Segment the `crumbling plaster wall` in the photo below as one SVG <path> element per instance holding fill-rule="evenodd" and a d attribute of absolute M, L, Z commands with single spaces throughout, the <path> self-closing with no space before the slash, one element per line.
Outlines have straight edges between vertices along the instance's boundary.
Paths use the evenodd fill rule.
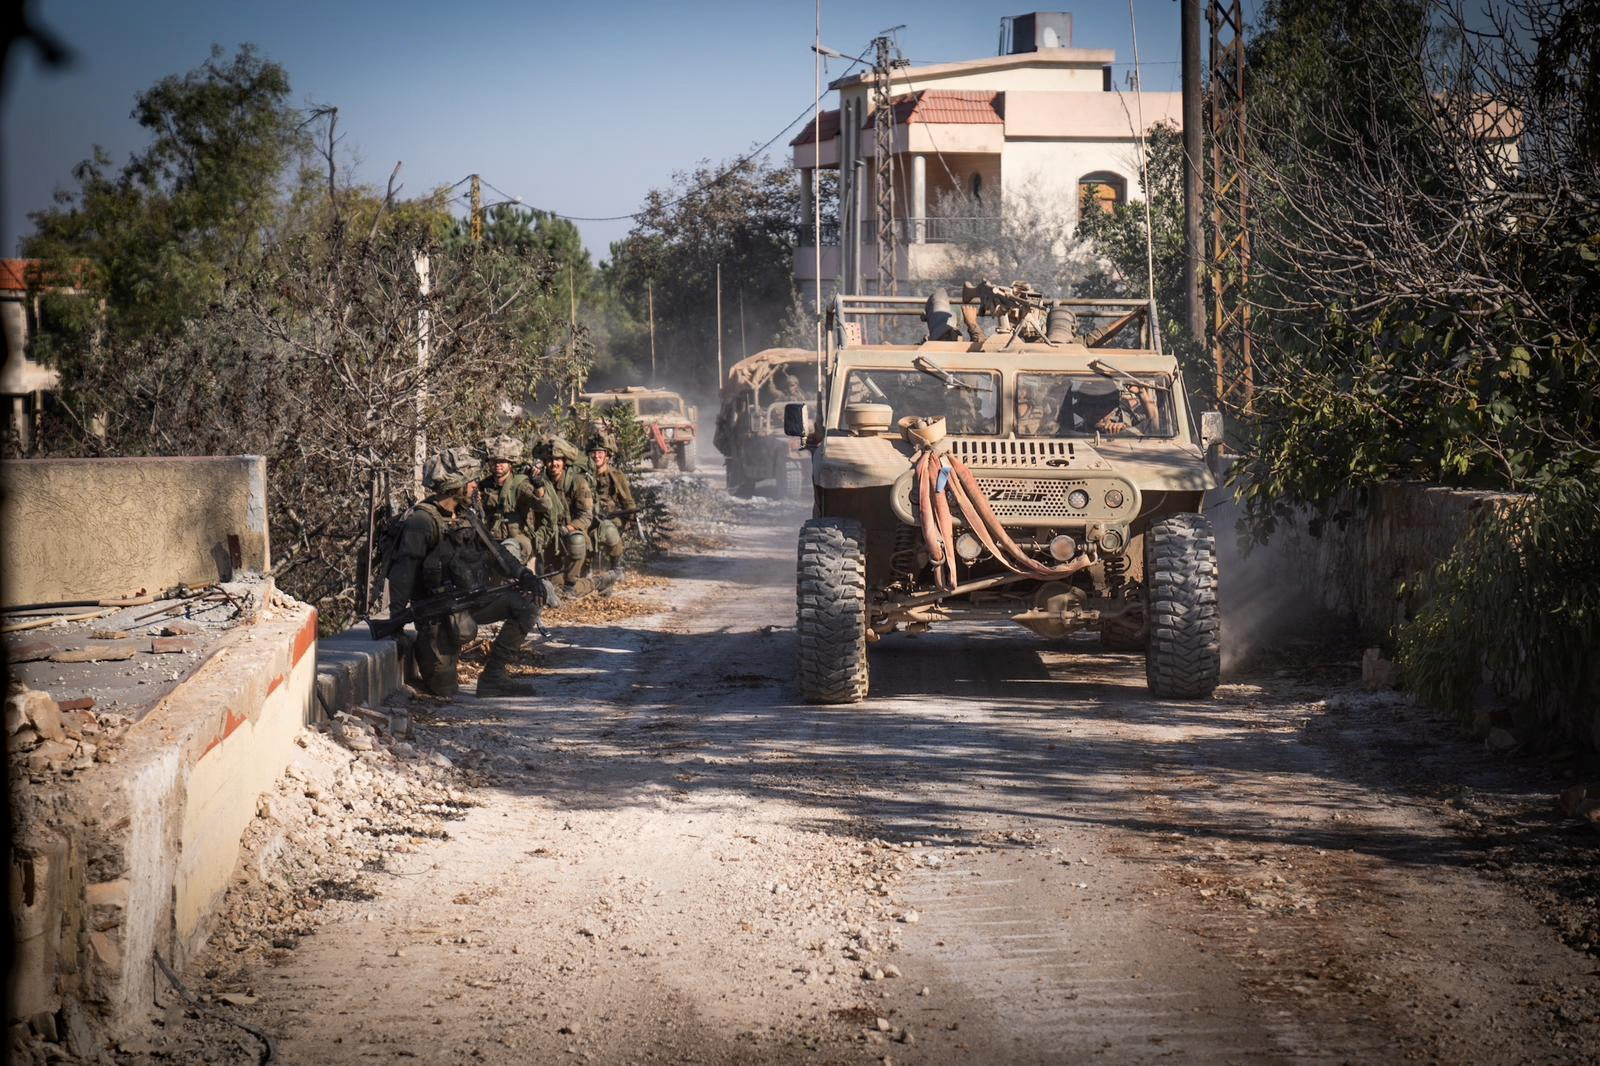
<path fill-rule="evenodd" d="M 178 967 L 205 943 L 212 916 L 237 866 L 243 829 L 257 813 L 259 796 L 273 784 L 295 753 L 295 738 L 313 713 L 317 614 L 308 606 L 281 599 L 252 624 L 235 629 L 213 657 L 122 738 L 115 761 L 101 763 L 72 779 L 14 794 L 17 822 L 11 859 L 15 949 L 10 1014 L 23 1019 L 78 1004 L 113 1031 L 138 1023 L 156 999 L 155 952 Z"/>
<path fill-rule="evenodd" d="M 12 460 L 2 464 L 6 491 L 0 516 L 4 542 L 0 557 L 0 585 L 6 605 L 64 600 L 111 598 L 136 593 L 141 586 L 153 593 L 180 584 L 201 584 L 231 577 L 234 570 L 264 572 L 270 567 L 265 458 L 259 456 Z M 233 559 L 229 536 L 238 538 L 238 560 Z"/>

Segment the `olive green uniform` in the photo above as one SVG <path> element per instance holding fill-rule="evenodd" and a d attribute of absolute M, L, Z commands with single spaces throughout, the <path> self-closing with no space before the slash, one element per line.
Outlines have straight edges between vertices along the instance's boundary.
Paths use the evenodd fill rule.
<path fill-rule="evenodd" d="M 588 553 L 588 533 L 594 524 L 594 497 L 589 476 L 570 463 L 558 481 L 553 482 L 563 510 L 560 525 L 562 541 L 566 562 L 563 578 L 569 586 L 574 585 L 580 576 Z"/>
<path fill-rule="evenodd" d="M 608 466 L 606 470 L 596 474 L 595 501 L 596 516 L 595 537 L 598 552 L 609 568 L 620 567 L 623 554 L 623 544 L 620 531 L 621 519 L 603 517 L 636 507 L 628 477 L 616 468 Z"/>
<path fill-rule="evenodd" d="M 491 473 L 480 482 L 479 493 L 486 524 L 492 536 L 516 556 L 519 562 L 527 562 L 532 554 L 534 543 L 534 511 L 542 490 L 535 486 L 526 475 L 513 470 L 502 484 L 497 482 Z"/>
<path fill-rule="evenodd" d="M 491 563 L 469 524 L 445 512 L 431 500 L 419 504 L 405 517 L 396 554 L 387 574 L 395 609 L 427 597 L 481 587 L 489 577 Z M 503 671 L 534 625 L 535 608 L 528 598 L 511 588 L 485 596 L 476 607 L 444 618 L 416 622 L 415 658 L 425 686 L 433 695 L 450 696 L 458 690 L 457 659 L 462 646 L 474 636 L 479 623 L 504 622 L 490 650 L 485 674 Z"/>

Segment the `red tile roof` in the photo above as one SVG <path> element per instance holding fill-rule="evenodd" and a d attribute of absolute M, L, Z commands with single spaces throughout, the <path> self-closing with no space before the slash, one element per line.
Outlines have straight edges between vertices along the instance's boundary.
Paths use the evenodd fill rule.
<path fill-rule="evenodd" d="M 831 141 L 838 135 L 840 127 L 840 118 L 838 109 L 822 111 L 820 118 L 821 123 L 820 140 L 826 142 Z M 814 131 L 815 122 L 808 122 L 801 131 L 788 143 L 792 146 L 813 143 L 817 139 L 817 135 Z"/>
<path fill-rule="evenodd" d="M 1004 120 L 1003 92 L 993 91 L 923 90 L 894 98 L 893 103 L 896 124 L 922 123 L 1002 124 Z"/>

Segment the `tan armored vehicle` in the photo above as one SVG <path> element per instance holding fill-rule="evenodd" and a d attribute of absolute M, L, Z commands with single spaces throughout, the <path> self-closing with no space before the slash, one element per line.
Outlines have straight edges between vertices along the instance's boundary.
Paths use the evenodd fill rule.
<path fill-rule="evenodd" d="M 829 315 L 820 403 L 786 408 L 785 429 L 811 447 L 815 515 L 800 531 L 798 563 L 798 682 L 803 697 L 814 702 L 856 702 L 868 693 L 868 647 L 898 630 L 915 633 L 957 616 L 1009 618 L 1048 638 L 1097 627 L 1106 645 L 1146 650 L 1148 687 L 1159 697 L 1205 698 L 1218 683 L 1220 656 L 1216 561 L 1212 529 L 1200 512 L 1204 492 L 1215 484 L 1177 362 L 1161 350 L 1153 303 L 1116 300 L 1047 300 L 1024 285 L 1000 286 L 968 286 L 954 307 L 942 291 L 930 297 L 838 297 Z M 1207 414 L 1207 433 L 1220 429 L 1220 417 Z"/>
<path fill-rule="evenodd" d="M 757 353 L 731 366 L 723 387 L 713 443 L 725 457 L 729 493 L 746 497 L 760 493 L 778 498 L 804 493 L 807 480 L 807 457 L 800 440 L 784 436 L 784 413 L 787 402 L 816 402 L 817 352 L 794 348 L 773 348 Z"/>
<path fill-rule="evenodd" d="M 674 458 L 682 472 L 692 472 L 695 468 L 696 408 L 685 404 L 681 396 L 674 392 L 635 386 L 630 386 L 606 391 L 580 394 L 579 399 L 599 411 L 607 407 L 622 405 L 630 407 L 637 420 L 645 427 L 649 437 L 651 463 L 654 469 L 664 470 Z"/>

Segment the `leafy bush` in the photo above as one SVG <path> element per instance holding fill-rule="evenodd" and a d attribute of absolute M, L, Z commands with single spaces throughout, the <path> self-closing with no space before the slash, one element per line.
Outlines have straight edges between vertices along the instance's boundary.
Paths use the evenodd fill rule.
<path fill-rule="evenodd" d="M 1409 685 L 1427 702 L 1464 715 L 1471 711 L 1476 692 L 1485 679 L 1494 679 L 1524 715 L 1572 734 L 1587 734 L 1600 696 L 1600 591 L 1593 575 L 1600 573 L 1600 487 L 1568 480 L 1481 517 L 1454 550 L 1424 581 L 1425 604 L 1399 634 L 1399 660 Z"/>

